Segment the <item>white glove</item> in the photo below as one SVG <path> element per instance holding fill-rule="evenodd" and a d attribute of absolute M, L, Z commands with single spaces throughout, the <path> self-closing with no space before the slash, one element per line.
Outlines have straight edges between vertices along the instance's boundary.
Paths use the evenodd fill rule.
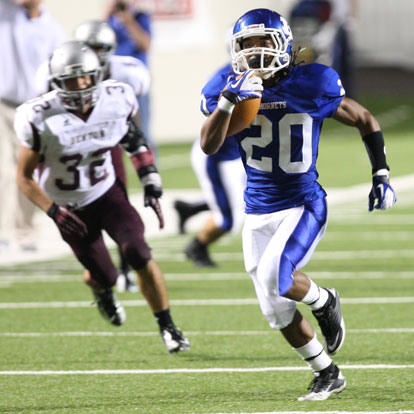
<path fill-rule="evenodd" d="M 227 83 L 223 95 L 232 102 L 236 104 L 246 99 L 253 98 L 260 98 L 263 90 L 262 79 L 254 75 L 254 70 L 250 69 L 252 70 L 248 70 L 241 75 L 232 75 L 227 79 Z M 229 94 L 233 99 L 229 98 Z"/>
<path fill-rule="evenodd" d="M 397 200 L 394 189 L 389 185 L 388 170 L 385 175 L 374 175 L 372 188 L 369 194 L 369 210 L 370 212 L 376 209 L 381 209 L 385 210 L 390 208 L 394 205 Z M 378 200 L 376 204 L 374 206 L 375 200 Z"/>

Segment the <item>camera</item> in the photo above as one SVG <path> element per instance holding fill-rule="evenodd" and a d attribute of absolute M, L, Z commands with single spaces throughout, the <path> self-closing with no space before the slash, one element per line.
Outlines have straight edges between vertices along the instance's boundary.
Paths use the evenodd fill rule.
<path fill-rule="evenodd" d="M 122 1 L 120 1 L 116 3 L 115 7 L 116 11 L 125 11 L 127 8 L 127 4 L 124 2 Z"/>

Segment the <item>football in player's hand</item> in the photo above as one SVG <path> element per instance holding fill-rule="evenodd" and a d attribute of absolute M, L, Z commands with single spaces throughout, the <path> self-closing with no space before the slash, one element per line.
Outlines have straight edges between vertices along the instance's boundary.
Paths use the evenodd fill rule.
<path fill-rule="evenodd" d="M 246 128 L 252 123 L 258 112 L 260 108 L 261 98 L 249 98 L 251 99 L 246 99 L 236 104 L 232 113 L 229 126 L 227 132 L 227 136 L 233 135 L 241 131 Z"/>

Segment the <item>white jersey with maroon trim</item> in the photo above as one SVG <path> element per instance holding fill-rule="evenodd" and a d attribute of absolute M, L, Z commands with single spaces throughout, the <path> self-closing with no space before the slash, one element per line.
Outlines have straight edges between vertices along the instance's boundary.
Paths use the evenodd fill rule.
<path fill-rule="evenodd" d="M 149 70 L 143 62 L 131 56 L 125 56 L 113 55 L 108 58 L 109 68 L 109 77 L 118 81 L 126 83 L 133 87 L 136 96 L 144 95 L 148 93 L 150 88 L 151 78 Z"/>
<path fill-rule="evenodd" d="M 34 150 L 42 156 L 42 172 L 40 178 L 40 185 L 50 198 L 56 203 L 81 207 L 89 204 L 105 193 L 113 184 L 115 180 L 115 175 L 110 153 L 111 149 L 118 144 L 127 132 L 128 128 L 127 120 L 136 113 L 138 104 L 133 90 L 129 85 L 112 80 L 108 80 L 101 83 L 99 87 L 99 98 L 91 113 L 86 121 L 64 108 L 56 90 L 29 101 L 17 108 L 14 127 L 17 135 L 23 145 Z"/>

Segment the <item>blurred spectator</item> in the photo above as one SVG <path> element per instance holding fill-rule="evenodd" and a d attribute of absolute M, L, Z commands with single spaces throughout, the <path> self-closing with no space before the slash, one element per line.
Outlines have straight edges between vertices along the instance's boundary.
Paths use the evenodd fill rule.
<path fill-rule="evenodd" d="M 149 68 L 149 51 L 151 44 L 151 17 L 149 13 L 139 7 L 139 1 L 134 1 L 128 0 L 124 1 L 118 0 L 110 0 L 108 6 L 105 18 L 116 33 L 117 39 L 117 48 L 114 55 L 129 56 L 135 57 L 145 63 Z M 140 125 L 152 148 L 156 151 L 156 147 L 150 131 L 150 92 L 138 96 L 139 107 Z"/>
<path fill-rule="evenodd" d="M 0 0 L 0 37 L 2 44 L 0 55 L 0 109 L 0 192 L 2 196 L 0 207 L 0 250 L 10 246 L 15 238 L 22 250 L 36 250 L 33 225 L 34 206 L 23 195 L 19 194 L 16 183 L 17 154 L 19 146 L 13 127 L 13 123 L 16 107 L 25 101 L 34 98 L 38 95 L 35 82 L 35 76 L 38 66 L 50 56 L 55 48 L 66 39 L 62 28 L 42 5 L 42 0 Z"/>
<path fill-rule="evenodd" d="M 357 5 L 357 0 L 299 0 L 292 8 L 290 14 L 290 24 L 292 29 L 295 49 L 299 47 L 303 49 L 299 55 L 300 59 L 307 63 L 315 62 L 331 66 L 338 72 L 348 96 L 354 96 L 354 49 L 352 38 Z"/>

